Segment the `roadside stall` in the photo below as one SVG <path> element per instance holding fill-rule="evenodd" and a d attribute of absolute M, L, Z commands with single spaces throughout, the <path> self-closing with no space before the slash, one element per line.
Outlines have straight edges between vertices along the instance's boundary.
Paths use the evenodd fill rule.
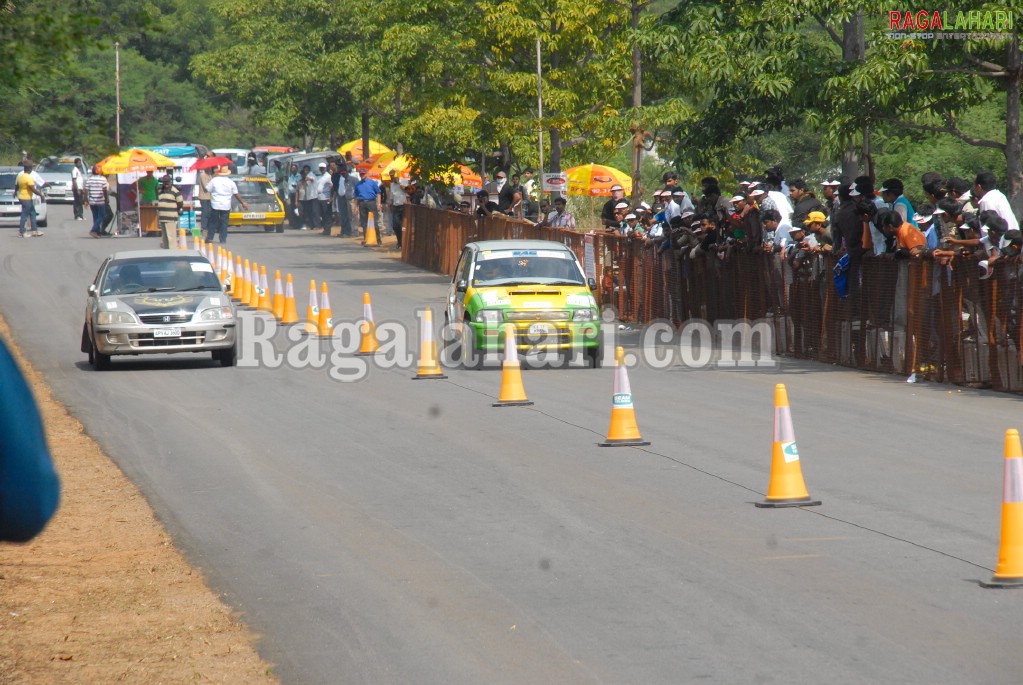
<path fill-rule="evenodd" d="M 200 145 L 165 145 L 154 147 L 143 147 L 138 149 L 148 150 L 164 156 L 173 161 L 173 168 L 171 172 L 174 184 L 182 195 L 184 209 L 178 223 L 178 228 L 184 228 L 195 234 L 198 224 L 197 196 L 196 185 L 198 181 L 198 173 L 194 166 L 199 159 L 200 154 L 208 154 L 208 149 Z"/>
<path fill-rule="evenodd" d="M 115 235 L 119 236 L 158 233 L 159 229 L 155 205 L 147 205 L 139 202 L 140 195 L 138 181 L 150 171 L 156 172 L 161 169 L 173 169 L 176 162 L 162 155 L 147 149 L 133 148 L 102 160 L 98 165 L 100 173 L 108 177 L 116 176 L 117 184 L 115 195 L 117 199 L 117 219 Z"/>

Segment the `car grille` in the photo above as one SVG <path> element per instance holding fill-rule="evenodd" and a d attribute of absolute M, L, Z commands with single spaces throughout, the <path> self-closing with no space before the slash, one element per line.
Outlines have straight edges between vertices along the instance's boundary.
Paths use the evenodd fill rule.
<path fill-rule="evenodd" d="M 568 320 L 571 316 L 571 312 L 564 310 L 514 310 L 505 312 L 505 320 L 510 321 L 563 321 Z"/>
<path fill-rule="evenodd" d="M 190 322 L 192 318 L 192 313 L 174 313 L 172 314 L 153 314 L 139 315 L 139 318 L 142 323 L 150 325 L 171 324 L 177 324 Z"/>
<path fill-rule="evenodd" d="M 520 325 L 515 327 L 515 341 L 517 346 L 540 346 L 542 347 L 571 345 L 571 334 L 568 328 L 552 326 L 550 331 L 545 334 L 530 334 L 528 325 L 524 326 Z"/>
<path fill-rule="evenodd" d="M 205 331 L 183 331 L 181 337 L 171 338 L 154 338 L 152 333 L 129 334 L 129 340 L 132 347 L 139 348 L 177 347 L 200 346 L 205 342 Z"/>

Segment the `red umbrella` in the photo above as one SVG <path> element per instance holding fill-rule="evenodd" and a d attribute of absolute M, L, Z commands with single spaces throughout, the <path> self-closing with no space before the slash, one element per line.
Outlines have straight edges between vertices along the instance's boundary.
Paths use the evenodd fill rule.
<path fill-rule="evenodd" d="M 229 166 L 233 161 L 223 156 L 210 156 L 205 158 L 197 160 L 189 169 L 189 171 L 196 171 L 204 169 L 210 169 L 225 166 Z"/>

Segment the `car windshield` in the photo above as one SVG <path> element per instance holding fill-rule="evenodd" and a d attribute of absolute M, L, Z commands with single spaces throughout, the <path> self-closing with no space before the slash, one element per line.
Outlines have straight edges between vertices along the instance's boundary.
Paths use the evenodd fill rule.
<path fill-rule="evenodd" d="M 181 258 L 141 258 L 114 262 L 110 264 L 100 285 L 100 295 L 115 295 L 146 292 L 204 290 L 222 290 L 221 285 L 210 263 L 204 260 Z"/>
<path fill-rule="evenodd" d="M 473 275 L 473 285 L 477 287 L 523 283 L 583 285 L 585 282 L 573 254 L 556 250 L 504 250 L 481 252 L 477 258 Z"/>
<path fill-rule="evenodd" d="M 52 159 L 43 159 L 38 166 L 38 170 L 41 172 L 52 173 L 65 173 L 70 174 L 74 166 L 73 161 L 60 161 Z"/>
<path fill-rule="evenodd" d="M 9 190 L 14 188 L 16 183 L 17 174 L 11 173 L 0 174 L 0 190 Z"/>
<path fill-rule="evenodd" d="M 240 179 L 236 178 L 235 182 L 238 188 L 239 195 L 245 198 L 261 198 L 268 195 L 273 195 L 274 191 L 272 185 L 265 181 L 258 181 L 246 179 Z"/>

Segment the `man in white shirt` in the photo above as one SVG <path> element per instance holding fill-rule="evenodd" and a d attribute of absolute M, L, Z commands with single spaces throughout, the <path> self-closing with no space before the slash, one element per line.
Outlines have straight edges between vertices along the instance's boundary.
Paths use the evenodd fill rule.
<path fill-rule="evenodd" d="M 333 187 L 331 174 L 327 173 L 327 166 L 326 162 L 320 162 L 317 170 L 317 174 L 314 180 L 314 185 L 319 207 L 319 217 L 322 234 L 327 235 L 331 234 L 333 219 L 331 203 L 331 198 L 333 191 Z"/>
<path fill-rule="evenodd" d="M 997 178 L 992 172 L 982 172 L 977 175 L 972 191 L 972 196 L 976 199 L 979 213 L 988 210 L 995 211 L 1000 217 L 1006 221 L 1009 230 L 1019 230 L 1019 223 L 1006 196 L 997 188 Z"/>
<path fill-rule="evenodd" d="M 85 179 L 84 166 L 81 158 L 76 157 L 71 171 L 72 183 L 74 220 L 79 221 L 84 221 L 85 187 Z"/>
<path fill-rule="evenodd" d="M 247 210 L 248 206 L 239 194 L 237 186 L 230 177 L 230 167 L 224 166 L 219 169 L 216 176 L 211 180 L 207 188 L 211 196 L 211 218 L 207 230 L 206 241 L 212 242 L 214 235 L 219 234 L 219 242 L 222 244 L 226 243 L 231 207 L 233 198 L 237 199 L 242 208 Z"/>
<path fill-rule="evenodd" d="M 401 250 L 402 244 L 402 235 L 404 211 L 408 200 L 406 189 L 401 182 L 398 172 L 392 170 L 390 178 L 389 192 L 389 203 L 391 206 L 391 213 L 392 229 L 397 241 L 397 248 Z"/>

